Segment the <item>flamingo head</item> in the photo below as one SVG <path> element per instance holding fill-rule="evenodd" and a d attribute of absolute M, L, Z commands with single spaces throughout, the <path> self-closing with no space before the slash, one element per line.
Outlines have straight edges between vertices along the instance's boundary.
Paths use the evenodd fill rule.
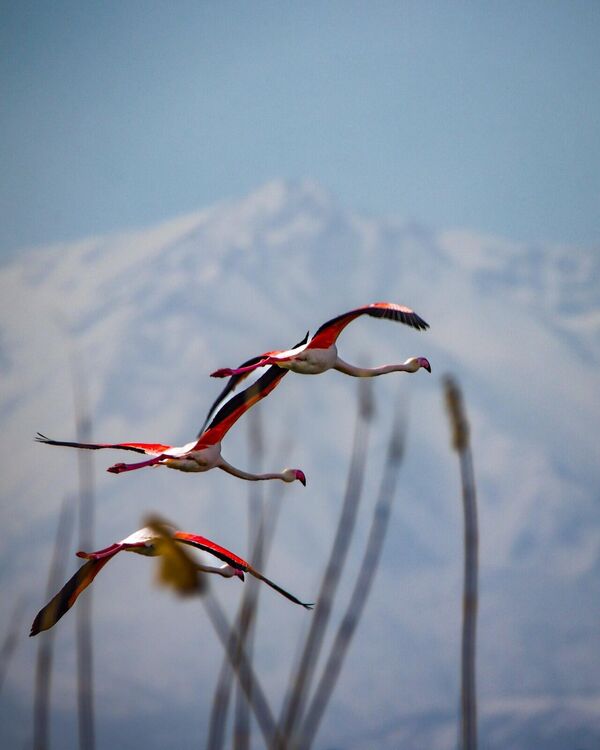
<path fill-rule="evenodd" d="M 431 366 L 428 360 L 424 357 L 412 357 L 407 360 L 404 364 L 406 371 L 413 373 L 417 371 L 422 368 L 426 370 L 431 373 Z"/>
<path fill-rule="evenodd" d="M 304 472 L 298 469 L 291 469 L 287 468 L 282 473 L 282 477 L 283 481 L 288 482 L 292 482 L 297 480 L 301 482 L 306 487 L 306 478 Z"/>

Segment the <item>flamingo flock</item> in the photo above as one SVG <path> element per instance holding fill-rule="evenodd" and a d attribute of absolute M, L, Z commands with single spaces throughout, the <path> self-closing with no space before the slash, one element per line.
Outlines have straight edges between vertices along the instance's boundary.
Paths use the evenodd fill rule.
<path fill-rule="evenodd" d="M 88 443 L 52 440 L 39 432 L 35 440 L 42 444 L 91 450 L 110 449 L 129 451 L 148 456 L 147 460 L 136 463 L 116 463 L 106 470 L 111 473 L 119 474 L 149 467 L 163 466 L 185 472 L 204 472 L 216 467 L 237 478 L 250 481 L 279 480 L 289 483 L 298 481 L 306 487 L 306 476 L 302 470 L 287 468 L 279 472 L 257 474 L 240 469 L 227 462 L 221 455 L 221 442 L 231 427 L 253 406 L 272 392 L 279 384 L 288 371 L 309 375 L 320 374 L 332 369 L 353 377 L 373 377 L 394 372 L 415 373 L 421 369 L 431 372 L 430 362 L 424 357 L 411 357 L 403 362 L 371 368 L 360 367 L 347 363 L 338 356 L 336 342 L 345 327 L 358 317 L 365 315 L 402 323 L 418 331 L 424 331 L 430 327 L 417 313 L 405 306 L 387 302 L 375 302 L 339 315 L 320 326 L 311 339 L 307 333 L 304 339 L 289 350 L 274 350 L 253 357 L 236 368 L 221 368 L 212 373 L 212 377 L 229 378 L 227 383 L 212 405 L 197 438 L 181 447 L 160 443 L 131 442 L 115 443 Z M 165 531 L 159 533 L 154 526 L 148 526 L 105 548 L 94 552 L 77 552 L 78 556 L 87 560 L 55 596 L 35 617 L 30 635 L 34 635 L 55 625 L 108 562 L 122 550 L 146 556 L 164 555 Z M 191 546 L 216 559 L 220 564 L 196 564 L 197 570 L 227 578 L 237 577 L 243 580 L 245 572 L 262 581 L 292 602 L 309 609 L 313 606 L 301 601 L 250 566 L 246 561 L 205 537 L 171 529 L 165 534 L 170 544 Z M 238 393 L 234 393 L 240 383 L 252 373 L 266 367 L 253 383 Z"/>

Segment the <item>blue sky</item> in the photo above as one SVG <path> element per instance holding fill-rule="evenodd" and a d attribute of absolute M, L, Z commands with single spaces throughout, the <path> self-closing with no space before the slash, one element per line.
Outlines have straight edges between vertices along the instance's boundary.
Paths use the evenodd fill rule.
<path fill-rule="evenodd" d="M 246 192 L 271 178 L 314 178 L 352 209 L 415 219 L 435 227 L 467 227 L 519 240 L 597 244 L 600 225 L 600 5 L 596 2 L 369 2 L 160 3 L 3 2 L 0 8 L 0 81 L 2 106 L 0 122 L 0 255 L 6 257 L 24 245 L 56 242 L 153 222 Z"/>

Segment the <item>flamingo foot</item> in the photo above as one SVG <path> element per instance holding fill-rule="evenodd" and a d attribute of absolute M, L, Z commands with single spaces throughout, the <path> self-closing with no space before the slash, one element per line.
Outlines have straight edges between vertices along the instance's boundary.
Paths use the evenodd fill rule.
<path fill-rule="evenodd" d="M 110 473 L 118 474 L 124 471 L 127 471 L 127 467 L 125 463 L 118 463 L 108 468 L 107 471 Z"/>
<path fill-rule="evenodd" d="M 211 377 L 219 378 L 230 377 L 237 372 L 229 368 L 221 368 L 211 373 Z"/>

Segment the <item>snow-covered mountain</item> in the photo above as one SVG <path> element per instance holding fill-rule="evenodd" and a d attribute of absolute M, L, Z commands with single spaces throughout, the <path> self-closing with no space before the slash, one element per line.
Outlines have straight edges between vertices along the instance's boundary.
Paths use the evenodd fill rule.
<path fill-rule="evenodd" d="M 537 701 L 565 702 L 565 722 L 583 737 L 600 738 L 589 711 L 568 710 L 578 700 L 599 700 L 600 537 L 599 468 L 600 254 L 588 248 L 528 246 L 458 230 L 437 232 L 405 222 L 356 215 L 344 210 L 316 184 L 272 182 L 237 202 L 226 202 L 154 227 L 26 252 L 0 269 L 0 405 L 3 465 L 1 532 L 3 600 L 9 604 L 25 591 L 30 615 L 42 604 L 57 510 L 77 485 L 76 452 L 32 443 L 36 430 L 62 440 L 74 436 L 71 361 L 86 376 L 95 439 L 185 442 L 194 436 L 222 383 L 207 377 L 218 366 L 232 366 L 260 351 L 290 346 L 332 316 L 379 298 L 409 304 L 432 325 L 426 335 L 383 321 L 360 319 L 339 338 L 340 355 L 348 361 L 390 362 L 421 354 L 431 359 L 433 374 L 387 376 L 374 381 L 379 416 L 372 438 L 367 488 L 341 602 L 347 597 L 365 541 L 394 405 L 401 392 L 411 405 L 408 450 L 381 569 L 323 729 L 322 746 L 395 748 L 407 725 L 419 735 L 419 722 L 406 716 L 451 716 L 457 704 L 462 527 L 457 464 L 450 449 L 439 376 L 452 371 L 463 385 L 471 424 L 481 523 L 481 589 L 478 672 L 481 710 L 492 716 L 499 700 L 513 722 L 547 723 Z M 100 737 L 166 723 L 176 714 L 181 739 L 201 733 L 221 652 L 197 601 L 181 604 L 151 587 L 147 560 L 115 560 L 94 584 L 97 703 Z M 302 467 L 309 478 L 306 490 L 297 484 L 283 487 L 283 511 L 267 573 L 307 600 L 317 589 L 340 507 L 352 437 L 356 382 L 332 371 L 316 379 L 290 375 L 259 408 L 267 446 L 265 468 Z M 190 476 L 159 469 L 115 477 L 102 471 L 118 454 L 97 455 L 97 543 L 101 547 L 133 531 L 150 508 L 245 555 L 247 486 L 219 472 Z M 276 707 L 308 616 L 263 591 L 258 644 L 259 670 Z M 30 711 L 35 641 L 23 641 L 9 672 L 0 740 L 23 743 L 29 729 L 18 719 Z M 68 615 L 57 627 L 56 710 L 70 717 L 74 687 L 73 618 Z M 248 466 L 246 425 L 243 419 L 224 439 L 223 454 L 237 465 Z M 238 581 L 224 581 L 217 590 L 232 612 L 240 594 Z M 516 730 L 510 745 L 490 729 L 486 747 L 529 747 Z M 430 730 L 427 747 L 453 748 L 455 734 Z M 0 612 L 0 628 L 6 627 L 11 605 Z M 150 748 L 160 733 L 153 730 L 143 741 Z M 74 740 L 65 728 L 61 747 Z"/>

